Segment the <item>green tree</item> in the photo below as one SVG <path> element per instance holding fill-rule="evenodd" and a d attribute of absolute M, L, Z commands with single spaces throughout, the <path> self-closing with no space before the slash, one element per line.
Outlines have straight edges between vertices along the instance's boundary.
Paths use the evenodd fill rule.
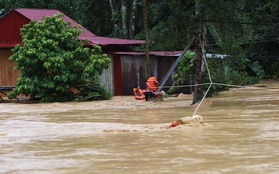
<path fill-rule="evenodd" d="M 176 71 L 174 72 L 172 76 L 174 79 L 173 85 L 176 87 L 171 87 L 169 91 L 167 92 L 172 93 L 180 92 L 178 86 L 187 84 L 195 75 L 194 69 L 195 71 L 196 67 L 194 60 L 195 54 L 194 52 L 187 51 L 184 55 L 184 56 L 178 64 Z"/>
<path fill-rule="evenodd" d="M 70 22 L 64 22 L 62 14 L 57 14 L 52 17 L 43 17 L 43 21 L 32 21 L 21 29 L 21 34 L 23 42 L 23 46 L 17 45 L 13 50 L 14 54 L 10 58 L 11 61 L 15 61 L 17 64 L 16 68 L 21 72 L 17 82 L 16 87 L 9 95 L 9 97 L 13 98 L 17 95 L 22 94 L 29 95 L 32 97 L 39 96 L 42 102 L 59 101 L 67 101 L 74 100 L 76 96 L 71 89 L 77 85 L 86 84 L 91 78 L 91 81 L 96 82 L 103 69 L 108 67 L 110 59 L 108 58 L 106 54 L 102 54 L 101 48 L 99 46 L 95 45 L 92 50 L 87 47 L 83 47 L 82 42 L 77 38 L 82 31 L 78 29 L 78 26 L 71 26 Z"/>
<path fill-rule="evenodd" d="M 279 4 L 277 0 L 257 0 L 254 4 L 253 9 L 250 10 L 250 16 L 252 19 L 251 21 L 254 27 L 254 39 L 247 43 L 246 48 L 250 52 L 246 54 L 252 62 L 258 62 L 262 66 L 267 77 L 279 77 L 279 63 L 278 59 L 279 55 L 279 50 L 277 49 L 279 45 L 279 35 L 278 37 L 279 29 L 278 25 L 279 17 Z"/>
<path fill-rule="evenodd" d="M 206 74 L 203 61 L 201 59 L 201 45 L 204 45 L 207 52 L 228 55 L 224 64 L 219 64 L 219 66 L 226 66 L 234 75 L 229 77 L 225 83 L 236 82 L 243 85 L 258 81 L 253 77 L 248 76 L 264 77 L 264 74 L 259 63 L 250 57 L 251 53 L 251 49 L 247 49 L 256 38 L 255 33 L 260 27 L 256 28 L 254 24 L 258 24 L 257 16 L 265 16 L 259 13 L 254 9 L 265 9 L 259 5 L 264 5 L 266 2 L 257 1 L 252 3 L 247 0 L 228 1 L 218 0 L 203 0 L 187 1 L 171 0 L 169 1 L 153 1 L 149 6 L 149 15 L 150 23 L 152 43 L 156 44 L 150 49 L 173 50 L 181 50 L 189 39 L 189 35 L 196 35 L 200 39 L 192 47 L 196 52 L 195 64 L 197 69 L 195 76 L 195 83 L 199 84 L 208 82 L 209 79 L 203 78 L 203 75 Z M 200 86 L 197 91 L 197 101 L 202 92 L 202 87 Z M 211 67 L 211 71 L 219 71 L 217 66 Z M 273 1 L 271 6 L 277 9 Z M 211 78 L 219 80 L 221 76 Z M 179 64 L 187 68 L 188 65 Z M 225 67 L 220 67 L 221 71 Z M 178 75 L 182 75 L 184 73 L 178 73 Z M 211 65 L 215 65 L 213 62 Z"/>

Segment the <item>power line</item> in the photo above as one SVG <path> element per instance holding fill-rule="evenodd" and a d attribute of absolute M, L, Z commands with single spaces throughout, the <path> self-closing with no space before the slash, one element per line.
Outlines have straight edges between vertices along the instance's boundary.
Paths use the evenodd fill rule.
<path fill-rule="evenodd" d="M 214 23 L 227 24 L 232 24 L 247 25 L 279 25 L 279 21 L 263 22 L 264 21 L 256 22 L 246 22 L 230 21 L 223 21 L 207 20 L 197 20 L 200 22 Z"/>

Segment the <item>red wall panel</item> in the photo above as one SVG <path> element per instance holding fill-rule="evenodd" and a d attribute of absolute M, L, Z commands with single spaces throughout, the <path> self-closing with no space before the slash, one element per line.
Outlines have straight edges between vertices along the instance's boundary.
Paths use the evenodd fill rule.
<path fill-rule="evenodd" d="M 15 45 L 19 43 L 21 43 L 22 40 L 20 34 L 20 28 L 22 28 L 24 24 L 27 24 L 31 21 L 15 11 L 13 11 L 0 19 L 0 47 L 4 45 L 11 45 L 9 44 Z"/>

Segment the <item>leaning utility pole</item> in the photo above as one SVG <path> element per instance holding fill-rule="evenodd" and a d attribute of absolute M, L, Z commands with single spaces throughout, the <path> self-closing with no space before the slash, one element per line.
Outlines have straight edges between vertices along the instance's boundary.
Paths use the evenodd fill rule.
<path fill-rule="evenodd" d="M 146 41 L 145 45 L 146 59 L 146 76 L 147 78 L 151 75 L 150 70 L 150 64 L 149 49 L 148 31 L 147 18 L 147 13 L 146 0 L 142 0 L 143 11 L 144 23 L 144 27 L 145 43 Z"/>

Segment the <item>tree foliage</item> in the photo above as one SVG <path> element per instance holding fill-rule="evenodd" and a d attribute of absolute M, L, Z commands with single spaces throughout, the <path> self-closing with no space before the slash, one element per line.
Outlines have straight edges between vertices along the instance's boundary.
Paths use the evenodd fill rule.
<path fill-rule="evenodd" d="M 166 1 L 156 0 L 149 0 L 147 4 L 148 28 L 150 43 L 150 50 L 162 50 L 166 51 L 175 50 L 182 50 L 191 36 L 197 34 L 197 29 L 201 24 L 207 26 L 206 43 L 206 52 L 230 55 L 227 65 L 234 71 L 246 76 L 270 77 L 279 77 L 279 66 L 278 59 L 279 55 L 278 44 L 278 33 L 279 9 L 278 0 L 237 0 L 233 1 L 221 0 L 170 0 Z M 143 39 L 144 35 L 142 8 L 142 4 L 140 0 L 85 0 L 81 1 L 67 0 L 0 0 L 0 13 L 4 14 L 14 8 L 54 8 L 59 10 L 72 18 L 94 33 L 101 36 L 106 36 Z M 138 49 L 143 51 L 143 47 Z M 192 51 L 196 48 L 191 47 Z M 241 73 L 243 71 L 247 73 Z"/>
<path fill-rule="evenodd" d="M 178 64 L 177 69 L 173 74 L 172 77 L 174 80 L 174 84 L 173 82 L 174 87 L 171 87 L 169 91 L 168 89 L 168 93 L 180 93 L 180 88 L 179 90 L 178 86 L 187 84 L 195 75 L 195 71 L 196 65 L 194 59 L 195 53 L 190 51 L 187 51 L 184 55 L 184 56 Z"/>
<path fill-rule="evenodd" d="M 149 13 L 151 26 L 152 40 L 156 45 L 156 49 L 169 50 L 181 50 L 185 44 L 189 34 L 193 35 L 197 32 L 196 30 L 198 23 L 204 23 L 208 30 L 206 37 L 206 52 L 230 55 L 230 66 L 235 69 L 245 71 L 247 66 L 253 66 L 252 69 L 264 70 L 265 74 L 272 77 L 278 77 L 279 70 L 278 69 L 279 65 L 277 59 L 279 56 L 279 51 L 274 48 L 278 47 L 278 34 L 279 8 L 277 0 L 257 0 L 253 1 L 243 0 L 232 1 L 218 0 L 205 0 L 187 1 L 172 0 L 149 3 L 150 8 Z M 248 75 L 253 75 L 254 73 L 250 74 L 248 71 Z"/>
<path fill-rule="evenodd" d="M 70 90 L 77 85 L 86 84 L 89 79 L 92 81 L 96 81 L 104 68 L 107 68 L 110 60 L 104 53 L 103 55 L 100 47 L 96 45 L 92 50 L 83 46 L 82 42 L 77 38 L 82 31 L 78 29 L 78 26 L 71 26 L 70 22 L 64 22 L 62 14 L 57 14 L 52 17 L 43 17 L 42 21 L 32 21 L 21 29 L 21 35 L 23 42 L 23 46 L 18 45 L 12 50 L 14 54 L 10 58 L 11 61 L 15 61 L 17 63 L 16 67 L 20 72 L 16 87 L 9 96 L 14 97 L 20 94 L 31 95 L 31 97 L 39 96 L 42 102 L 49 101 L 67 101 L 75 99 L 76 95 Z"/>

